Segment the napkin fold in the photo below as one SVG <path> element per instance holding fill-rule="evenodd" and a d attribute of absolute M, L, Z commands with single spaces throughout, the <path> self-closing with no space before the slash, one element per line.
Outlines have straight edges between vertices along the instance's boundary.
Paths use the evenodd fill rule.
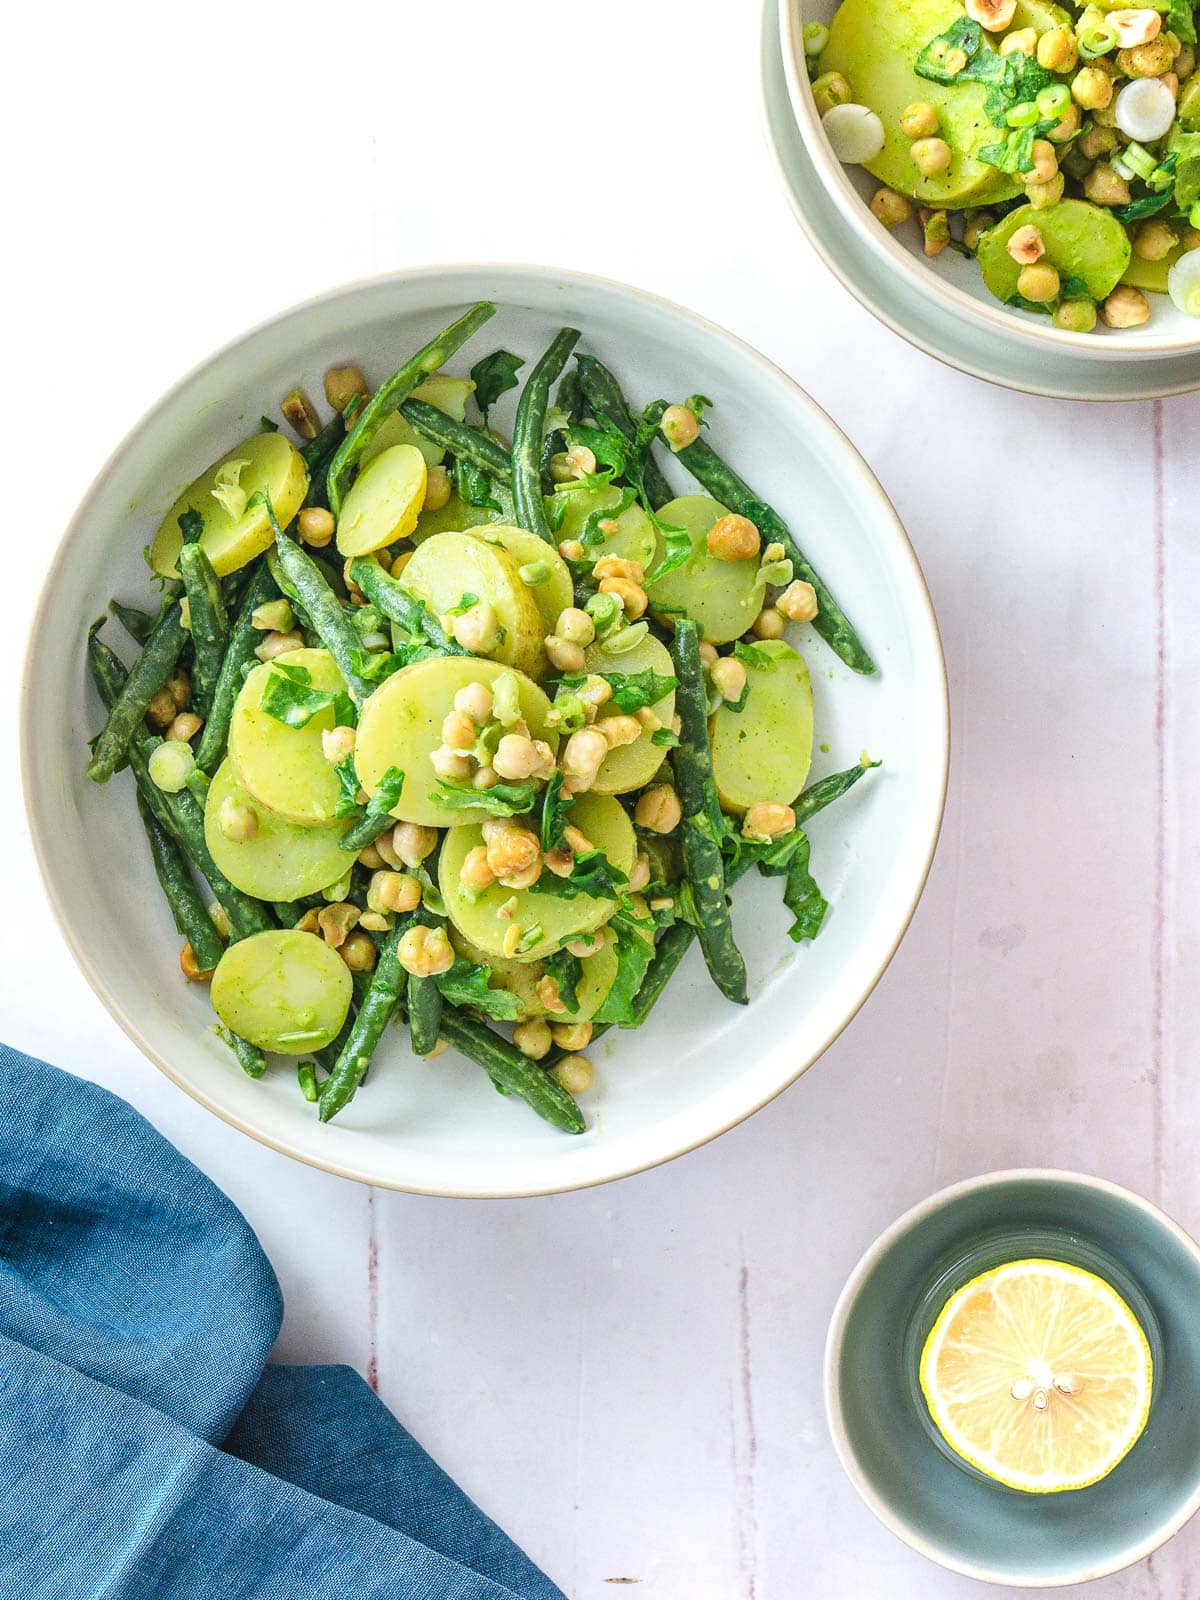
<path fill-rule="evenodd" d="M 233 1204 L 127 1104 L 91 1083 L 0 1045 L 6 1114 L 0 1125 L 0 1600 L 385 1600 L 564 1600 L 561 1592 L 438 1467 L 350 1368 L 267 1365 L 283 1314 L 278 1283 L 252 1232 Z"/>

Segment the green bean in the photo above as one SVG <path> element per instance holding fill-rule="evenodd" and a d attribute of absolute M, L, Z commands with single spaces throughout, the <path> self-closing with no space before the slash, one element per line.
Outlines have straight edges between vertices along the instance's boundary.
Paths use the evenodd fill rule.
<path fill-rule="evenodd" d="M 337 597 L 310 556 L 280 529 L 272 511 L 272 522 L 276 531 L 276 546 L 281 570 L 296 592 L 315 632 L 338 666 L 353 700 L 360 705 L 370 695 L 372 687 L 358 674 L 357 663 L 363 654 L 361 642 Z"/>
<path fill-rule="evenodd" d="M 311 1103 L 317 1103 L 319 1093 L 314 1064 L 310 1061 L 301 1061 L 297 1067 L 297 1079 L 300 1090 L 305 1100 Z"/>
<path fill-rule="evenodd" d="M 409 634 L 423 636 L 433 648 L 441 654 L 467 655 L 467 651 L 448 634 L 432 611 L 391 577 L 373 556 L 354 558 L 350 566 L 350 577 L 371 603 L 391 621 L 395 622 Z"/>
<path fill-rule="evenodd" d="M 412 1052 L 419 1057 L 428 1056 L 437 1046 L 444 1000 L 435 978 L 409 975 L 407 982 L 407 1009 Z M 445 919 L 422 906 L 415 913 L 415 923 L 429 928 L 445 929 Z"/>
<path fill-rule="evenodd" d="M 512 476 L 515 515 L 520 526 L 536 534 L 551 545 L 555 542 L 547 520 L 542 496 L 541 457 L 545 420 L 551 386 L 559 376 L 580 335 L 576 329 L 564 328 L 555 338 L 528 378 L 518 403 L 513 437 Z"/>
<path fill-rule="evenodd" d="M 100 784 L 106 783 L 117 769 L 130 744 L 138 734 L 151 701 L 170 677 L 189 636 L 182 624 L 179 604 L 172 604 L 157 621 L 142 651 L 126 679 L 96 742 L 88 768 L 89 779 Z"/>
<path fill-rule="evenodd" d="M 278 591 L 267 563 L 261 560 L 256 566 L 240 610 L 230 632 L 211 700 L 211 706 L 196 749 L 196 762 L 202 771 L 211 774 L 224 758 L 233 706 L 244 681 L 244 667 L 255 660 L 254 652 L 264 635 L 253 624 L 253 614 L 257 607 L 275 598 Z"/>
<path fill-rule="evenodd" d="M 193 698 L 196 710 L 205 720 L 209 716 L 229 637 L 229 623 L 219 581 L 208 558 L 198 542 L 185 542 L 179 551 L 178 564 L 188 602 L 190 631 L 193 648 Z"/>
<path fill-rule="evenodd" d="M 676 709 L 681 721 L 680 741 L 671 758 L 683 814 L 682 837 L 685 873 L 691 885 L 699 918 L 698 936 L 711 977 L 725 996 L 739 1004 L 748 1004 L 745 964 L 733 937 L 721 846 L 720 815 L 713 776 L 707 726 L 706 694 L 698 646 L 698 630 L 693 620 L 681 618 L 677 622 L 671 649 L 678 681 Z"/>
<path fill-rule="evenodd" d="M 407 974 L 398 961 L 397 947 L 401 937 L 413 923 L 412 917 L 397 922 L 383 943 L 368 988 L 330 1075 L 321 1086 L 319 1102 L 319 1117 L 324 1124 L 337 1115 L 353 1097 L 365 1074 L 372 1055 L 399 1002 Z"/>
<path fill-rule="evenodd" d="M 175 833 L 185 853 L 204 877 L 229 918 L 233 937 L 239 939 L 276 926 L 265 904 L 241 892 L 229 882 L 213 860 L 205 836 L 203 800 L 194 793 L 191 786 L 165 796 Z M 204 775 L 193 772 L 189 784 Z"/>
<path fill-rule="evenodd" d="M 397 408 L 424 379 L 435 372 L 496 312 L 492 302 L 480 301 L 413 356 L 383 385 L 363 408 L 333 458 L 327 476 L 330 507 L 335 516 L 339 513 L 351 471 L 382 421 Z"/>
<path fill-rule="evenodd" d="M 156 873 L 179 933 L 189 942 L 200 971 L 211 972 L 220 960 L 224 947 L 203 899 L 195 884 L 188 864 L 173 834 L 169 833 L 151 812 L 140 790 L 137 795 L 138 808 L 148 837 Z"/>
<path fill-rule="evenodd" d="M 497 1088 L 505 1093 L 518 1095 L 544 1120 L 563 1131 L 574 1134 L 582 1133 L 587 1125 L 573 1098 L 543 1067 L 522 1055 L 514 1046 L 487 1027 L 453 1006 L 446 1005 L 443 1010 L 440 1034 L 448 1043 L 486 1070 Z"/>
<path fill-rule="evenodd" d="M 141 646 L 145 644 L 159 618 L 159 613 L 150 613 L 135 607 L 124 604 L 113 598 L 109 603 L 109 609 L 132 639 Z"/>
<path fill-rule="evenodd" d="M 745 516 L 757 526 L 765 543 L 781 543 L 793 566 L 795 576 L 809 583 L 816 592 L 819 610 L 812 625 L 845 664 L 858 673 L 873 674 L 877 668 L 838 601 L 800 549 L 787 527 L 774 509 L 757 497 L 749 487 L 716 453 L 703 438 L 677 452 L 677 457 L 707 492 L 734 512 Z"/>
<path fill-rule="evenodd" d="M 511 461 L 507 452 L 484 430 L 456 420 L 426 402 L 410 398 L 400 405 L 400 412 L 418 433 L 433 443 L 447 450 L 460 460 L 474 465 L 490 476 L 506 484 L 511 482 Z"/>
<path fill-rule="evenodd" d="M 266 1062 L 263 1052 L 243 1038 L 228 1030 L 224 1030 L 230 1046 L 247 1076 L 254 1078 L 261 1077 L 265 1070 Z"/>
<path fill-rule="evenodd" d="M 127 753 L 130 767 L 134 774 L 138 790 L 155 820 L 169 834 L 174 834 L 174 822 L 166 803 L 166 797 L 149 776 L 148 753 L 156 741 L 149 734 L 143 721 L 139 734 L 130 743 Z M 98 637 L 97 630 L 103 623 L 101 618 L 89 631 L 88 640 L 89 664 L 97 690 L 106 707 L 110 709 L 116 704 L 128 675 L 124 666 L 108 645 Z"/>
<path fill-rule="evenodd" d="M 395 827 L 397 819 L 387 811 L 373 814 L 367 813 L 344 832 L 339 845 L 343 850 L 356 855 L 389 829 Z"/>
<path fill-rule="evenodd" d="M 316 436 L 301 447 L 299 452 L 310 472 L 327 457 L 331 457 L 345 437 L 345 425 L 343 416 L 339 413 L 322 426 Z"/>
<path fill-rule="evenodd" d="M 620 433 L 630 445 L 634 444 L 637 436 L 637 425 L 615 376 L 596 358 L 581 354 L 576 360 L 584 396 L 592 416 L 607 431 Z M 642 468 L 643 485 L 651 507 L 656 510 L 674 498 L 674 491 L 648 449 Z"/>
<path fill-rule="evenodd" d="M 796 817 L 796 826 L 801 827 L 813 816 L 846 793 L 869 771 L 881 764 L 880 762 L 860 762 L 849 768 L 832 774 L 813 783 L 799 796 L 793 807 Z"/>

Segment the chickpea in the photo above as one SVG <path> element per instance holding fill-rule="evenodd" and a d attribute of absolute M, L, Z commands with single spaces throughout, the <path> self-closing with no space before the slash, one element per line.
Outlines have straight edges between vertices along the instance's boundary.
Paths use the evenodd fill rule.
<path fill-rule="evenodd" d="M 603 734 L 592 728 L 585 728 L 571 734 L 565 747 L 561 763 L 565 775 L 577 790 L 589 788 L 608 753 L 608 743 Z"/>
<path fill-rule="evenodd" d="M 339 413 L 343 413 L 355 398 L 366 395 L 368 391 L 365 377 L 357 365 L 329 368 L 324 377 L 324 390 L 328 404 Z"/>
<path fill-rule="evenodd" d="M 745 691 L 747 680 L 747 671 L 744 665 L 733 656 L 718 659 L 709 672 L 713 686 L 725 702 L 736 703 Z"/>
<path fill-rule="evenodd" d="M 1113 81 L 1107 73 L 1095 66 L 1085 66 L 1077 72 L 1071 84 L 1072 100 L 1084 110 L 1102 109 L 1110 104 L 1114 95 Z"/>
<path fill-rule="evenodd" d="M 1137 229 L 1133 239 L 1133 249 L 1135 254 L 1142 259 L 1150 261 L 1159 261 L 1169 254 L 1178 241 L 1176 233 L 1167 223 L 1155 219 L 1144 223 Z"/>
<path fill-rule="evenodd" d="M 1063 26 L 1049 30 L 1041 35 L 1037 41 L 1036 58 L 1041 66 L 1052 72 L 1065 73 L 1074 69 L 1078 60 L 1078 52 L 1074 34 L 1070 28 Z"/>
<path fill-rule="evenodd" d="M 679 824 L 682 816 L 682 809 L 676 790 L 668 784 L 659 784 L 646 789 L 637 800 L 634 816 L 637 826 L 661 834 L 671 833 Z"/>
<path fill-rule="evenodd" d="M 966 0 L 966 11 L 968 16 L 986 30 L 993 33 L 1002 32 L 1012 22 L 1016 7 L 1016 0 Z"/>
<path fill-rule="evenodd" d="M 403 573 L 412 558 L 414 551 L 408 550 L 400 553 L 392 563 L 389 570 L 392 577 L 398 579 Z"/>
<path fill-rule="evenodd" d="M 919 214 L 923 232 L 923 245 L 924 253 L 927 258 L 935 258 L 941 255 L 950 243 L 951 235 L 947 211 L 942 210 L 930 211 L 923 209 Z"/>
<path fill-rule="evenodd" d="M 438 511 L 448 504 L 451 494 L 451 478 L 445 467 L 437 464 L 427 469 L 426 490 L 422 511 Z"/>
<path fill-rule="evenodd" d="M 1114 151 L 1119 143 L 1115 129 L 1094 125 L 1080 137 L 1077 147 L 1079 154 L 1089 160 L 1095 160 Z"/>
<path fill-rule="evenodd" d="M 539 1002 L 548 1013 L 555 1014 L 562 1014 L 566 1012 L 566 1005 L 560 995 L 558 981 L 552 976 L 546 975 L 539 979 L 535 985 L 535 993 Z"/>
<path fill-rule="evenodd" d="M 1108 163 L 1101 161 L 1094 166 L 1083 182 L 1085 196 L 1095 204 L 1113 207 L 1130 203 L 1130 185 Z"/>
<path fill-rule="evenodd" d="M 410 975 L 420 978 L 436 976 L 449 970 L 454 960 L 454 953 L 444 929 L 416 926 L 407 930 L 401 937 L 396 948 L 396 955 L 400 964 Z"/>
<path fill-rule="evenodd" d="M 752 626 L 752 631 L 757 638 L 767 640 L 782 638 L 785 630 L 785 621 L 782 614 L 772 605 L 763 609 Z"/>
<path fill-rule="evenodd" d="M 1047 132 L 1046 138 L 1056 144 L 1073 139 L 1078 132 L 1082 121 L 1082 115 L 1078 104 L 1073 100 L 1054 127 Z"/>
<path fill-rule="evenodd" d="M 1180 242 L 1185 253 L 1200 248 L 1200 229 L 1188 226 L 1184 228 Z"/>
<path fill-rule="evenodd" d="M 660 427 L 663 435 L 671 450 L 676 453 L 694 443 L 700 432 L 699 420 L 689 407 L 677 404 L 668 406 L 661 419 Z"/>
<path fill-rule="evenodd" d="M 509 822 L 485 842 L 487 865 L 497 879 L 508 886 L 508 880 L 540 866 L 541 856 L 539 841 L 536 835 L 528 829 Z"/>
<path fill-rule="evenodd" d="M 774 802 L 759 802 L 749 807 L 743 819 L 742 832 L 746 837 L 765 841 L 790 832 L 796 827 L 795 812 L 791 806 Z"/>
<path fill-rule="evenodd" d="M 1160 36 L 1150 41 L 1117 52 L 1117 69 L 1126 76 L 1132 78 L 1150 78 L 1160 76 L 1171 68 L 1174 58 L 1174 48 L 1168 37 Z"/>
<path fill-rule="evenodd" d="M 1037 47 L 1038 37 L 1035 29 L 1031 27 L 1013 31 L 1005 35 L 1000 44 L 1000 53 L 1004 55 L 1020 53 L 1033 58 Z"/>
<path fill-rule="evenodd" d="M 314 548 L 323 548 L 329 545 L 335 533 L 335 521 L 331 512 L 327 509 L 319 507 L 308 507 L 301 511 L 296 522 L 301 542 Z"/>
<path fill-rule="evenodd" d="M 1150 305 L 1144 294 L 1137 289 L 1127 286 L 1118 286 L 1104 301 L 1101 314 L 1106 325 L 1113 328 L 1128 328 L 1143 325 L 1150 318 Z"/>
<path fill-rule="evenodd" d="M 1173 63 L 1175 72 L 1181 80 L 1187 80 L 1195 70 L 1197 58 L 1195 46 L 1189 43 L 1182 43 Z"/>
<path fill-rule="evenodd" d="M 339 948 L 339 954 L 351 971 L 366 972 L 373 970 L 377 957 L 375 945 L 367 933 L 357 930 L 348 936 Z"/>
<path fill-rule="evenodd" d="M 146 714 L 151 723 L 160 728 L 168 728 L 175 719 L 178 713 L 177 703 L 166 688 L 156 693 L 149 702 Z"/>
<path fill-rule="evenodd" d="M 933 177 L 945 171 L 951 163 L 952 152 L 948 143 L 939 136 L 915 141 L 911 148 L 912 159 L 922 176 Z"/>
<path fill-rule="evenodd" d="M 356 742 L 356 730 L 351 726 L 340 725 L 324 731 L 321 736 L 322 750 L 325 759 L 332 764 L 337 765 L 353 753 Z"/>
<path fill-rule="evenodd" d="M 487 846 L 479 845 L 469 851 L 463 861 L 459 875 L 460 881 L 467 889 L 478 893 L 490 887 L 496 881 L 495 874 L 487 862 Z"/>
<path fill-rule="evenodd" d="M 603 735 L 610 749 L 620 748 L 635 743 L 642 733 L 642 726 L 637 717 L 630 715 L 614 715 L 598 719 L 593 728 Z"/>
<path fill-rule="evenodd" d="M 478 602 L 465 611 L 454 616 L 452 620 L 452 627 L 455 639 L 465 649 L 474 654 L 487 654 L 498 646 L 500 633 L 498 616 L 489 602 Z"/>
<path fill-rule="evenodd" d="M 560 1085 L 570 1094 L 577 1095 L 586 1092 L 592 1085 L 594 1074 L 592 1064 L 585 1056 L 578 1054 L 569 1054 L 561 1059 L 553 1069 L 553 1074 Z"/>
<path fill-rule="evenodd" d="M 850 84 L 842 74 L 835 72 L 830 72 L 821 75 L 813 81 L 812 92 L 818 115 L 822 116 L 836 105 L 848 103 L 853 98 Z"/>
<path fill-rule="evenodd" d="M 250 805 L 235 801 L 232 795 L 228 795 L 221 803 L 217 815 L 218 829 L 224 837 L 234 842 L 244 842 L 254 837 L 258 830 L 259 821 L 257 813 Z"/>
<path fill-rule="evenodd" d="M 518 1024 L 513 1030 L 513 1042 L 519 1051 L 528 1058 L 534 1060 L 542 1060 L 549 1052 L 554 1042 L 550 1025 L 543 1018 L 535 1018 Z"/>
<path fill-rule="evenodd" d="M 1093 330 L 1097 320 L 1097 312 L 1095 306 L 1091 301 L 1081 299 L 1065 301 L 1057 307 L 1053 315 L 1054 326 L 1067 331 L 1085 333 Z"/>
<path fill-rule="evenodd" d="M 438 834 L 436 829 L 409 822 L 399 822 L 391 832 L 388 842 L 391 850 L 400 865 L 414 868 L 433 852 L 438 840 Z M 376 847 L 381 843 L 377 839 Z"/>
<path fill-rule="evenodd" d="M 168 740 L 187 743 L 199 732 L 203 725 L 202 718 L 189 711 L 185 711 L 178 714 L 169 726 L 166 736 Z"/>
<path fill-rule="evenodd" d="M 818 614 L 819 606 L 815 588 L 810 584 L 802 580 L 794 580 L 779 596 L 775 603 L 779 612 L 788 620 L 797 623 L 812 621 Z"/>
<path fill-rule="evenodd" d="M 994 225 L 995 219 L 991 212 L 972 210 L 967 211 L 963 231 L 963 244 L 966 249 L 973 252 L 977 249 L 981 236 Z"/>
<path fill-rule="evenodd" d="M 421 902 L 422 888 L 420 881 L 411 875 L 388 870 L 374 872 L 368 885 L 367 902 L 369 909 L 376 912 L 407 913 L 415 910 Z"/>
<path fill-rule="evenodd" d="M 595 624 L 587 612 L 577 607 L 571 606 L 560 612 L 555 625 L 555 634 L 557 638 L 573 645 L 585 647 L 591 644 L 595 638 Z"/>
<path fill-rule="evenodd" d="M 578 563 L 585 559 L 586 552 L 582 542 L 576 539 L 568 539 L 559 543 L 558 550 L 561 557 L 567 562 Z"/>
<path fill-rule="evenodd" d="M 1060 288 L 1060 274 L 1049 262 L 1039 262 L 1023 267 L 1018 277 L 1017 284 L 1018 292 L 1027 300 L 1037 303 L 1046 303 L 1056 298 Z"/>
<path fill-rule="evenodd" d="M 368 910 L 359 917 L 359 926 L 366 931 L 375 932 L 388 932 L 394 925 L 394 917 L 386 913 L 376 912 Z"/>
<path fill-rule="evenodd" d="M 194 951 L 190 941 L 186 941 L 181 948 L 179 959 L 180 970 L 189 982 L 206 982 L 212 977 L 212 971 L 201 969 L 198 965 Z"/>
<path fill-rule="evenodd" d="M 478 728 L 473 719 L 465 712 L 453 710 L 443 720 L 441 730 L 442 744 L 450 749 L 460 751 L 470 751 L 478 738 Z"/>
<path fill-rule="evenodd" d="M 493 757 L 492 766 L 500 778 L 509 781 L 521 781 L 533 776 L 540 763 L 540 758 L 533 741 L 525 735 L 510 733 L 502 736 Z"/>
<path fill-rule="evenodd" d="M 606 941 L 604 932 L 596 932 L 582 935 L 566 944 L 565 949 L 580 960 L 597 953 L 603 948 Z"/>
<path fill-rule="evenodd" d="M 553 667 L 563 673 L 577 673 L 582 671 L 584 666 L 584 652 L 582 646 L 556 635 L 548 635 L 543 642 L 547 657 Z"/>
<path fill-rule="evenodd" d="M 1026 199 L 1034 210 L 1045 210 L 1058 203 L 1064 194 L 1065 186 L 1065 177 L 1061 172 L 1057 172 L 1052 179 L 1045 182 L 1030 182 L 1026 189 Z"/>
<path fill-rule="evenodd" d="M 719 657 L 716 647 L 708 641 L 701 641 L 698 647 L 699 658 L 703 666 L 711 667 Z"/>
<path fill-rule="evenodd" d="M 551 1023 L 550 1029 L 553 1040 L 558 1047 L 571 1052 L 584 1050 L 591 1041 L 594 1026 L 588 1021 L 570 1023 Z"/>
<path fill-rule="evenodd" d="M 877 190 L 870 201 L 870 208 L 874 216 L 886 227 L 890 228 L 898 226 L 909 220 L 912 215 L 912 206 L 905 196 L 890 188 L 884 187 Z"/>
<path fill-rule="evenodd" d="M 492 715 L 493 703 L 491 691 L 485 684 L 476 682 L 466 685 L 457 691 L 452 702 L 455 711 L 466 716 L 478 727 L 486 723 Z"/>
<path fill-rule="evenodd" d="M 375 844 L 371 843 L 360 851 L 356 859 L 362 865 L 371 870 L 381 869 L 385 864 L 384 860 L 377 849 Z"/>
<path fill-rule="evenodd" d="M 334 949 L 340 949 L 359 921 L 360 909 L 350 902 L 339 902 L 322 908 L 317 912 L 317 925 L 319 933 L 327 945 Z"/>
<path fill-rule="evenodd" d="M 265 662 L 295 651 L 304 648 L 304 639 L 300 633 L 294 631 L 284 634 L 273 632 L 267 635 L 263 642 L 255 649 L 254 654 L 260 661 Z"/>
<path fill-rule="evenodd" d="M 1048 140 L 1038 139 L 1033 144 L 1031 153 L 1033 166 L 1020 175 L 1025 183 L 1047 183 L 1058 173 L 1058 164 L 1057 155 L 1052 144 Z"/>
<path fill-rule="evenodd" d="M 429 759 L 435 771 L 439 777 L 451 782 L 463 782 L 472 776 L 472 762 L 470 757 L 461 752 L 441 746 L 431 751 Z"/>
<path fill-rule="evenodd" d="M 920 101 L 909 104 L 901 113 L 899 119 L 900 130 L 908 140 L 916 140 L 936 135 L 939 128 L 939 118 L 936 110 L 930 102 Z"/>
<path fill-rule="evenodd" d="M 648 597 L 645 590 L 636 583 L 624 578 L 616 577 L 604 577 L 599 584 L 599 593 L 612 595 L 620 600 L 626 618 L 632 621 L 639 619 L 646 611 L 648 604 Z"/>
<path fill-rule="evenodd" d="M 307 441 L 315 439 L 319 431 L 319 418 L 311 401 L 303 390 L 295 388 L 284 397 L 280 404 L 282 414 L 300 436 Z"/>
<path fill-rule="evenodd" d="M 650 859 L 646 853 L 640 851 L 629 877 L 628 889 L 631 893 L 640 891 L 646 887 L 650 881 L 651 873 Z"/>
<path fill-rule="evenodd" d="M 555 875 L 563 878 L 570 877 L 573 871 L 574 859 L 572 852 L 564 847 L 554 847 L 545 853 L 544 860 L 544 867 Z"/>
<path fill-rule="evenodd" d="M 1179 94 L 1179 77 L 1175 71 L 1169 71 L 1159 76 L 1158 81 L 1168 89 L 1174 99 L 1178 100 Z"/>
<path fill-rule="evenodd" d="M 731 513 L 721 517 L 712 525 L 707 534 L 707 552 L 715 560 L 728 563 L 756 558 L 761 550 L 761 536 L 758 528 L 751 520 L 743 516 Z"/>

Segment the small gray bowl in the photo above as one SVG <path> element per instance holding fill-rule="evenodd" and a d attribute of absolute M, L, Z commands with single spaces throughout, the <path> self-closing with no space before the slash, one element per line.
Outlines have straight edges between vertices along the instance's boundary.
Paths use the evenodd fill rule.
<path fill-rule="evenodd" d="M 1175 1223 L 1143 1198 L 1101 1179 L 1055 1170 L 1017 1170 L 988 1174 L 942 1190 L 904 1215 L 869 1248 L 849 1278 L 834 1312 L 826 1347 L 825 1390 L 830 1429 L 841 1463 L 868 1506 L 893 1532 L 929 1559 L 978 1580 L 1030 1588 L 1077 1584 L 1115 1572 L 1149 1555 L 1183 1526 L 1200 1505 L 1200 1249 Z M 1147 1331 L 1155 1361 L 1154 1390 L 1146 1431 L 1110 1476 L 1083 1490 L 1048 1496 L 1010 1492 L 962 1465 L 937 1438 L 920 1396 L 915 1370 L 922 1342 L 942 1302 L 974 1273 L 1021 1255 L 1053 1255 L 1101 1273 L 1124 1295 Z"/>

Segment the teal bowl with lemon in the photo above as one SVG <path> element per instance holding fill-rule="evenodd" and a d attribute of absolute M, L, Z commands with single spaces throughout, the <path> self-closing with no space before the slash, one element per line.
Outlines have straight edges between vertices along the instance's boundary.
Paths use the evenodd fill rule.
<path fill-rule="evenodd" d="M 1145 1558 L 1182 1527 L 1200 1505 L 1200 1249 L 1173 1221 L 1139 1196 L 1101 1179 L 1059 1171 L 1023 1170 L 984 1175 L 938 1192 L 899 1219 L 863 1256 L 838 1299 L 827 1342 L 825 1376 L 828 1421 L 841 1462 L 863 1499 L 886 1526 L 929 1559 L 978 1580 L 1021 1587 L 1051 1587 L 1093 1580 Z"/>

